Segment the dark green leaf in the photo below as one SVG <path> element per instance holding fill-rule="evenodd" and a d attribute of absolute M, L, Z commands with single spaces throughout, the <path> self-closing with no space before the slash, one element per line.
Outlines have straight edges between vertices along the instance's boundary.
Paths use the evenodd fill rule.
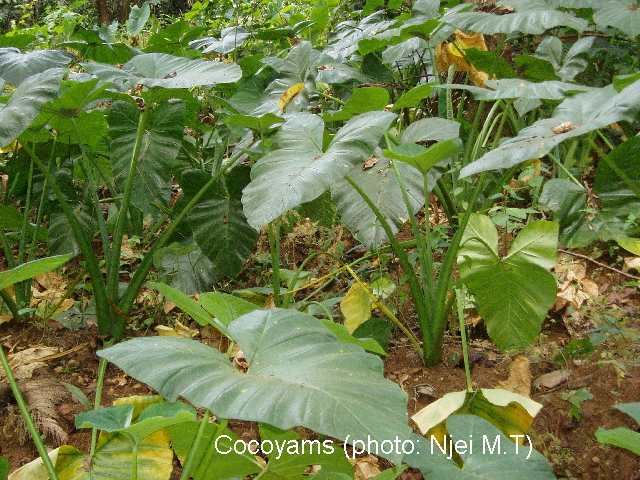
<path fill-rule="evenodd" d="M 13 284 L 26 280 L 55 269 L 59 267 L 71 259 L 74 255 L 61 255 L 59 256 L 47 257 L 22 264 L 14 268 L 0 272 L 0 289 L 4 289 Z"/>
<path fill-rule="evenodd" d="M 216 282 L 221 278 L 221 274 L 202 251 L 194 242 L 182 244 L 176 242 L 160 250 L 154 258 L 154 263 L 159 270 L 159 276 L 158 280 L 162 281 L 188 295 L 209 291 Z"/>
<path fill-rule="evenodd" d="M 144 216 L 150 214 L 156 218 L 162 213 L 152 203 L 167 206 L 171 193 L 171 168 L 179 152 L 182 143 L 185 107 L 183 102 L 162 103 L 153 110 L 143 132 L 143 137 L 136 167 L 130 203 L 140 210 Z M 135 146 L 140 112 L 136 105 L 118 101 L 111 106 L 109 114 L 109 131 L 111 138 L 111 153 L 114 175 L 114 183 L 123 190 L 131 164 Z"/>
<path fill-rule="evenodd" d="M 344 106 L 338 111 L 333 113 L 327 112 L 323 115 L 324 122 L 337 121 L 343 121 L 348 120 L 354 116 L 363 113 L 376 110 L 384 110 L 389 102 L 389 94 L 387 90 L 380 87 L 366 87 L 355 90 Z"/>

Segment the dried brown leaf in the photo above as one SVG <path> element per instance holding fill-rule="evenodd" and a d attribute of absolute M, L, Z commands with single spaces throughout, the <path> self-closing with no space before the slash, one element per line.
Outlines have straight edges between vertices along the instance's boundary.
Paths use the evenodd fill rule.
<path fill-rule="evenodd" d="M 530 362 L 526 356 L 519 356 L 514 359 L 507 379 L 497 383 L 497 387 L 530 398 L 531 386 L 531 381 Z"/>
<path fill-rule="evenodd" d="M 559 385 L 569 380 L 571 376 L 571 372 L 567 370 L 557 370 L 552 372 L 544 374 L 538 377 L 533 383 L 534 388 L 538 388 L 542 387 L 549 388 L 554 388 Z"/>

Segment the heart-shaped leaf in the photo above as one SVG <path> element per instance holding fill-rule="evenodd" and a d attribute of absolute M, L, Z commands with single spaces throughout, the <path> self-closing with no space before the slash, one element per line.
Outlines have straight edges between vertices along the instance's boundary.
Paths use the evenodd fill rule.
<path fill-rule="evenodd" d="M 189 42 L 189 45 L 196 50 L 200 50 L 204 53 L 215 52 L 223 54 L 227 54 L 230 53 L 242 45 L 250 35 L 248 31 L 242 27 L 235 26 L 222 29 L 220 40 L 214 37 L 207 37 Z"/>
<path fill-rule="evenodd" d="M 141 84 L 151 87 L 178 88 L 190 88 L 201 86 L 235 82 L 241 78 L 242 74 L 240 67 L 236 64 L 213 61 L 206 61 L 198 59 L 190 60 L 186 58 L 160 53 L 148 53 L 135 56 L 123 65 L 121 69 L 110 65 L 99 63 L 82 63 L 83 68 L 103 81 L 112 83 L 123 91 L 128 89 L 137 84 Z"/>
<path fill-rule="evenodd" d="M 184 102 L 168 102 L 161 104 L 151 112 L 151 117 L 145 126 L 144 135 L 139 152 L 131 196 L 131 203 L 146 215 L 150 214 L 157 217 L 162 213 L 151 203 L 167 205 L 171 194 L 171 167 L 180 150 L 184 130 L 183 123 L 185 108 Z M 112 139 L 111 150 L 115 184 L 122 186 L 130 168 L 136 142 L 138 124 L 140 120 L 140 112 L 137 106 L 126 102 L 118 101 L 112 105 L 109 114 L 109 132 Z"/>
<path fill-rule="evenodd" d="M 513 243 L 508 256 L 502 259 L 498 256 L 498 235 L 494 224 L 487 216 L 472 214 L 463 237 L 458 259 L 460 276 L 476 298 L 479 314 L 486 322 L 489 335 L 499 348 L 505 350 L 527 347 L 539 334 L 542 322 L 556 298 L 556 278 L 546 270 L 556 264 L 558 225 L 553 222 L 535 222 L 523 228 Z"/>
<path fill-rule="evenodd" d="M 9 47 L 7 48 L 0 48 L 0 77 L 7 83 L 17 87 L 25 80 L 33 75 L 44 72 L 49 69 L 55 68 L 66 67 L 74 60 L 75 56 L 71 53 L 64 50 L 34 50 L 26 53 L 22 53 L 17 48 Z"/>
<path fill-rule="evenodd" d="M 57 96 L 63 76 L 68 72 L 64 69 L 54 68 L 31 76 L 19 85 L 13 92 L 9 100 L 0 111 L 0 146 L 4 147 L 10 144 L 21 134 L 25 131 L 38 116 L 40 110 L 44 104 L 54 100 Z"/>
<path fill-rule="evenodd" d="M 412 212 L 408 212 L 397 178 L 392 168 L 390 159 L 381 156 L 380 161 L 370 168 L 363 171 L 362 165 L 357 165 L 347 172 L 348 176 L 363 190 L 385 217 L 386 223 L 394 233 L 400 230 L 403 224 L 424 205 L 424 186 L 423 177 L 419 171 L 407 164 L 398 163 L 397 166 L 404 183 L 411 205 Z M 389 241 L 386 233 L 370 207 L 353 187 L 346 180 L 342 179 L 331 187 L 331 193 L 344 224 L 353 234 L 357 239 L 370 248 L 373 248 Z"/>
<path fill-rule="evenodd" d="M 308 114 L 295 114 L 281 127 L 276 140 L 279 149 L 266 155 L 256 162 L 251 173 L 251 181 L 244 191 L 242 199 L 245 213 L 249 223 L 257 230 L 292 208 L 316 198 L 334 183 L 339 180 L 358 162 L 370 156 L 382 136 L 396 116 L 388 112 L 369 112 L 357 116 L 348 121 L 336 134 L 326 152 L 322 151 L 324 124 L 321 118 Z"/>
<path fill-rule="evenodd" d="M 171 402 L 182 396 L 196 406 L 208 408 L 218 417 L 264 422 L 283 429 L 301 425 L 348 442 L 370 438 L 380 441 L 391 438 L 406 439 L 410 433 L 406 415 L 407 396 L 394 384 L 384 379 L 382 363 L 378 357 L 367 353 L 357 346 L 340 342 L 320 321 L 309 315 L 289 310 L 273 309 L 250 312 L 231 322 L 227 330 L 243 351 L 249 367 L 246 373 L 239 372 L 222 353 L 196 341 L 174 337 L 158 337 L 134 339 L 101 351 L 99 355 L 114 363 L 132 376 L 148 384 Z M 394 452 L 387 457 L 397 461 L 401 457 Z"/>
<path fill-rule="evenodd" d="M 632 84 L 619 93 L 611 86 L 579 94 L 567 99 L 560 104 L 551 118 L 539 120 L 529 127 L 522 129 L 517 136 L 504 142 L 497 148 L 487 153 L 461 170 L 460 175 L 464 177 L 484 171 L 503 168 L 508 168 L 533 158 L 541 158 L 562 142 L 622 120 L 629 120 L 633 118 L 632 113 L 640 107 L 640 81 Z"/>

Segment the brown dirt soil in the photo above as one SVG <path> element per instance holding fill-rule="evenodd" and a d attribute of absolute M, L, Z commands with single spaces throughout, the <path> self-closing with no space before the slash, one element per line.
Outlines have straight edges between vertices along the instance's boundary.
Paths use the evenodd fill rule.
<path fill-rule="evenodd" d="M 586 359 L 574 361 L 569 358 L 558 361 L 558 353 L 572 338 L 562 321 L 546 322 L 541 339 L 523 353 L 531 360 L 531 375 L 534 380 L 542 374 L 562 368 L 572 371 L 569 381 L 550 389 L 533 389 L 532 398 L 545 405 L 534 421 L 532 437 L 535 448 L 547 457 L 559 478 L 586 480 L 612 479 L 640 480 L 640 457 L 620 448 L 603 445 L 597 442 L 594 433 L 600 427 L 608 429 L 619 427 L 639 429 L 631 418 L 611 407 L 615 404 L 640 401 L 640 346 L 617 336 L 608 339 Z M 47 369 L 37 371 L 35 375 L 53 374 L 56 379 L 78 386 L 92 401 L 95 394 L 98 358 L 95 354 L 99 341 L 95 327 L 74 331 L 61 328 L 52 322 L 45 327 L 35 322 L 21 325 L 12 322 L 0 325 L 0 343 L 7 353 L 37 345 L 57 346 L 66 351 L 86 343 L 81 349 L 50 361 Z M 465 371 L 457 364 L 461 354 L 460 337 L 446 337 L 441 365 L 425 368 L 407 340 L 397 333 L 393 338 L 385 364 L 387 377 L 398 384 L 409 396 L 408 410 L 410 416 L 446 393 L 465 389 Z M 471 350 L 492 361 L 475 363 L 472 370 L 474 388 L 495 388 L 498 382 L 507 378 L 514 357 L 499 353 L 484 337 L 479 326 L 472 334 Z M 5 406 L 0 406 L 0 454 L 8 459 L 13 470 L 35 458 L 37 453 L 31 443 L 21 444 L 15 425 L 16 413 L 9 415 Z M 153 393 L 148 387 L 125 375 L 114 366 L 108 366 L 102 405 L 110 405 L 118 397 Z M 73 429 L 73 416 L 84 409 L 69 398 L 57 406 L 62 425 L 69 433 L 69 443 L 86 452 L 89 444 L 89 431 Z M 594 397 L 581 405 L 579 421 L 569 418 L 570 403 L 562 398 L 562 394 L 574 392 L 582 387 Z M 637 333 L 639 329 L 637 292 L 632 292 L 618 309 L 630 319 L 625 326 Z M 233 421 L 230 426 L 241 438 L 248 439 L 256 437 L 256 425 Z M 418 471 L 410 470 L 403 474 L 403 480 L 418 480 L 422 477 Z M 582 320 L 594 314 L 588 307 Z M 178 478 L 180 468 L 176 466 L 172 478 Z M 613 310 L 613 303 L 605 304 Z M 142 334 L 134 330 L 133 336 Z"/>

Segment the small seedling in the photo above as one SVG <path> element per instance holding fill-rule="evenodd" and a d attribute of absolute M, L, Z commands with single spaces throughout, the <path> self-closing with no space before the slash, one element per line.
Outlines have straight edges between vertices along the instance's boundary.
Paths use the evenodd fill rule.
<path fill-rule="evenodd" d="M 581 411 L 581 407 L 584 402 L 593 398 L 593 395 L 584 388 L 579 389 L 574 391 L 561 394 L 561 398 L 564 400 L 569 401 L 572 405 L 568 413 L 569 417 L 576 422 L 580 420 L 582 412 Z"/>

